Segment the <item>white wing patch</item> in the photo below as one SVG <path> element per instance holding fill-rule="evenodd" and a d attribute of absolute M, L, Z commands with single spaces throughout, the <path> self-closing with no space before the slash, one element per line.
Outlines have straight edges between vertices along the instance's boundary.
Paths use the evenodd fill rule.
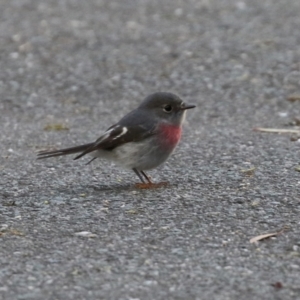
<path fill-rule="evenodd" d="M 103 135 L 103 136 L 98 139 L 96 143 L 96 145 L 98 145 L 104 140 L 109 137 L 112 131 L 116 129 L 116 127 L 115 127 L 111 129 L 106 131 Z"/>
<path fill-rule="evenodd" d="M 112 140 L 115 140 L 119 138 L 128 132 L 128 131 L 127 127 L 122 127 L 122 129 L 121 133 L 113 138 Z"/>
<path fill-rule="evenodd" d="M 126 127 L 122 127 L 122 129 L 120 133 L 118 135 L 114 136 L 114 132 L 120 130 L 120 126 L 118 125 L 106 131 L 96 142 L 95 146 L 97 146 L 106 141 L 107 140 L 114 141 L 115 140 L 119 138 L 128 132 L 128 128 Z M 110 139 L 111 137 L 111 140 Z"/>

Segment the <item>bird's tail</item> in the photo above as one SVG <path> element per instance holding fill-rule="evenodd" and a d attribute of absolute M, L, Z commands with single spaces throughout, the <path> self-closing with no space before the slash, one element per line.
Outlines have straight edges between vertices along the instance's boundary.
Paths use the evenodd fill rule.
<path fill-rule="evenodd" d="M 41 159 L 53 157 L 78 153 L 82 152 L 83 153 L 78 156 L 74 158 L 76 159 L 82 157 L 83 155 L 88 153 L 94 150 L 90 150 L 93 149 L 94 143 L 88 143 L 90 144 L 86 144 L 74 147 L 57 150 L 49 151 L 41 151 L 37 153 L 38 158 L 36 159 Z"/>

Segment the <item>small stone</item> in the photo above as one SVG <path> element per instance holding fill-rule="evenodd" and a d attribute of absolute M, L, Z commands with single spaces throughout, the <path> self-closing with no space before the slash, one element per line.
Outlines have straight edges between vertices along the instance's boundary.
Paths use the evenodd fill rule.
<path fill-rule="evenodd" d="M 78 232 L 74 234 L 77 236 L 90 238 L 94 238 L 98 236 L 97 235 L 92 233 L 88 231 L 81 231 L 83 232 Z"/>

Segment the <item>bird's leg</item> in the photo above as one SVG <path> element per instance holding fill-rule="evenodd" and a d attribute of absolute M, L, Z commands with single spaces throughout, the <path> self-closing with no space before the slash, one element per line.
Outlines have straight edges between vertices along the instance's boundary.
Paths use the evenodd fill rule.
<path fill-rule="evenodd" d="M 133 170 L 142 182 L 143 183 L 137 183 L 134 185 L 138 188 L 143 189 L 147 189 L 151 188 L 153 184 L 152 183 L 148 176 L 142 171 L 139 171 L 135 168 L 133 168 Z M 146 183 L 143 177 L 141 176 L 143 175 L 145 177 L 148 182 L 149 183 Z"/>
<path fill-rule="evenodd" d="M 142 171 L 138 171 L 136 168 L 133 168 L 133 170 L 142 182 L 143 183 L 137 183 L 134 185 L 138 188 L 142 189 L 146 189 L 150 188 L 151 185 L 152 187 L 152 183 L 148 176 Z M 143 177 L 142 176 L 142 175 L 147 179 L 148 183 L 146 183 Z"/>
<path fill-rule="evenodd" d="M 153 184 L 151 180 L 144 171 L 140 171 L 143 176 L 145 177 L 149 184 Z"/>
<path fill-rule="evenodd" d="M 170 183 L 166 182 L 163 182 L 153 183 L 150 178 L 144 171 L 140 171 L 145 178 L 147 179 L 149 187 L 154 188 L 163 187 L 168 185 Z"/>
<path fill-rule="evenodd" d="M 144 180 L 139 171 L 135 168 L 133 168 L 133 170 L 135 173 L 139 178 L 142 182 L 144 184 L 146 184 Z"/>
<path fill-rule="evenodd" d="M 141 170 L 142 171 L 137 171 L 137 169 L 133 169 L 136 174 L 138 175 L 142 182 L 143 183 L 137 183 L 136 186 L 137 188 L 142 189 L 147 189 L 163 187 L 167 185 L 168 184 L 167 182 L 153 183 L 150 178 L 145 172 Z M 141 175 L 142 174 L 148 182 L 146 184 L 145 182 Z"/>

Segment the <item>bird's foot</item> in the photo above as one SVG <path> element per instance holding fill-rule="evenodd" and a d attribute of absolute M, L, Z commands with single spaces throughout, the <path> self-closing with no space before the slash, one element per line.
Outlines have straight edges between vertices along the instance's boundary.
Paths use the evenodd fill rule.
<path fill-rule="evenodd" d="M 169 185 L 169 182 L 164 182 L 154 183 L 150 182 L 148 183 L 136 183 L 135 186 L 136 188 L 141 189 L 151 189 L 165 187 Z"/>

